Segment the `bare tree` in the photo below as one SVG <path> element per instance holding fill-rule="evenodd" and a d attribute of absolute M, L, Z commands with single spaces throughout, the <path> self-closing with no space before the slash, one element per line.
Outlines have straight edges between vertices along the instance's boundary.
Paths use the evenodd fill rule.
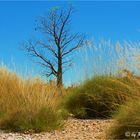
<path fill-rule="evenodd" d="M 31 56 L 36 58 L 38 63 L 45 68 L 45 75 L 48 77 L 53 76 L 57 78 L 57 86 L 59 87 L 63 85 L 63 72 L 64 74 L 66 68 L 70 66 L 72 61 L 69 59 L 67 59 L 69 54 L 83 45 L 84 41 L 84 36 L 78 33 L 72 33 L 71 30 L 71 18 L 73 13 L 73 9 L 74 8 L 70 7 L 69 8 L 65 10 L 64 8 L 58 8 L 52 9 L 49 11 L 47 16 L 39 17 L 37 21 L 37 26 L 36 30 L 38 30 L 45 35 L 45 40 L 29 41 L 23 46 L 23 49 Z"/>

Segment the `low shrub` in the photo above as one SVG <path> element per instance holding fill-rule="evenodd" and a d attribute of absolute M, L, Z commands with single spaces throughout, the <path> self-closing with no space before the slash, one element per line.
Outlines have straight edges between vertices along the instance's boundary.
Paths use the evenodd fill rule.
<path fill-rule="evenodd" d="M 132 81 L 132 79 L 124 78 L 120 78 L 103 76 L 99 76 L 87 81 L 83 84 L 74 90 L 64 98 L 63 104 L 62 107 L 69 111 L 68 112 L 73 114 L 75 117 L 80 118 L 107 118 L 111 116 L 118 108 L 120 104 L 122 104 L 133 95 L 135 97 L 134 95 L 139 93 L 139 89 L 134 87 L 132 84 L 130 84 Z M 135 83 L 135 86 L 138 87 L 138 84 Z"/>
<path fill-rule="evenodd" d="M 109 140 L 109 138 L 114 139 L 138 139 L 140 138 L 140 98 L 138 97 L 139 99 L 130 101 L 125 105 L 124 105 L 120 108 L 119 112 L 117 112 L 114 116 L 114 120 L 115 118 L 114 122 L 111 127 L 108 131 L 108 134 L 107 135 Z"/>
<path fill-rule="evenodd" d="M 1 129 L 11 131 L 17 132 L 30 131 L 34 132 L 49 131 L 57 128 L 61 125 L 60 120 L 60 119 L 57 113 L 52 110 L 51 108 L 47 107 L 41 109 L 37 112 L 38 111 L 33 112 L 29 112 L 26 110 L 22 110 L 14 112 L 9 113 L 11 114 L 6 114 L 1 120 L 0 125 Z"/>

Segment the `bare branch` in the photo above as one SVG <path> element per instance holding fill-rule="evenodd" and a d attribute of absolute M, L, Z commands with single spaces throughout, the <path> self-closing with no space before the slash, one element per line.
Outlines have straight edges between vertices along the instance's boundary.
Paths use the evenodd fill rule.
<path fill-rule="evenodd" d="M 68 60 L 63 62 L 62 61 L 62 65 L 72 62 L 72 60 Z"/>
<path fill-rule="evenodd" d="M 58 57 L 58 56 L 55 50 L 54 48 L 53 50 L 53 47 L 49 45 L 47 45 L 44 43 L 40 41 L 38 42 L 39 44 L 40 45 L 47 49 L 52 53 L 53 53 L 53 54 L 57 59 Z"/>
<path fill-rule="evenodd" d="M 80 48 L 83 44 L 84 40 L 83 36 L 78 42 L 76 46 L 72 47 L 72 48 L 65 52 L 63 52 L 62 57 L 72 52 L 78 48 Z"/>
<path fill-rule="evenodd" d="M 68 46 L 73 40 L 77 39 L 78 36 L 78 33 L 74 35 L 72 35 L 70 37 L 67 38 L 65 37 L 63 40 L 65 40 L 63 41 L 64 43 L 62 44 L 62 53 L 64 52 L 65 49 L 66 49 L 66 46 Z M 65 41 L 65 42 L 64 41 Z"/>
<path fill-rule="evenodd" d="M 57 72 L 54 67 L 51 61 L 46 58 L 41 54 L 37 51 L 36 51 L 35 47 L 32 43 L 30 40 L 27 45 L 25 45 L 27 46 L 23 48 L 27 51 L 28 54 L 34 57 L 39 58 L 41 58 L 39 59 L 45 62 L 44 66 L 45 64 L 47 68 L 48 67 L 49 67 L 55 75 L 56 73 L 57 75 Z"/>
<path fill-rule="evenodd" d="M 70 7 L 69 11 L 65 19 L 63 21 L 62 17 L 64 16 L 61 16 L 62 25 L 61 25 L 58 41 L 59 39 L 59 44 L 60 44 L 62 33 L 63 35 L 63 31 L 65 27 L 66 26 L 69 19 L 72 13 L 72 8 Z"/>
<path fill-rule="evenodd" d="M 57 74 L 58 73 L 54 71 L 50 66 L 46 64 L 41 62 L 36 62 L 39 64 L 43 67 L 47 68 L 48 67 L 49 68 L 47 72 L 46 70 L 46 75 L 47 77 L 51 76 L 52 75 L 56 76 Z M 47 76 L 48 74 L 49 76 Z"/>

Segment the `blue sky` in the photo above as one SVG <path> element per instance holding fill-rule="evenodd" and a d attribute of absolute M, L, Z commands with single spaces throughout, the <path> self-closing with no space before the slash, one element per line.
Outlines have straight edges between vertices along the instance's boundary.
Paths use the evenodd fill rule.
<path fill-rule="evenodd" d="M 0 2 L 0 62 L 10 67 L 16 69 L 20 73 L 25 73 L 27 68 L 27 73 L 32 74 L 38 74 L 39 69 L 19 48 L 22 43 L 23 42 L 33 37 L 37 37 L 39 35 L 34 31 L 35 23 L 35 19 L 39 16 L 46 14 L 49 9 L 54 6 L 66 6 L 70 3 L 74 5 L 76 10 L 73 16 L 72 21 L 72 27 L 73 31 L 77 32 L 86 33 L 90 38 L 94 37 L 95 40 L 99 40 L 103 38 L 106 39 L 111 39 L 113 42 L 126 40 L 137 41 L 140 39 L 140 2 L 120 2 L 122 1 L 114 2 L 104 2 L 106 1 L 100 2 L 96 2 L 89 1 L 91 2 L 79 2 L 81 1 L 73 2 L 75 1 L 67 2 L 68 1 L 63 2 L 57 1 L 29 2 L 28 1 L 22 2 Z M 70 80 L 73 79 L 72 76 L 77 74 L 75 70 L 70 76 L 68 72 L 63 76 L 66 83 L 70 83 Z"/>

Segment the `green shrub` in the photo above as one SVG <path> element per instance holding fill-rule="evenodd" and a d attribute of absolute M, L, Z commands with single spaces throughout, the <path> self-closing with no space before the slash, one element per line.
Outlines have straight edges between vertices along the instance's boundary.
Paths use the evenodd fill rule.
<path fill-rule="evenodd" d="M 118 109 L 119 105 L 124 103 L 132 94 L 136 94 L 138 93 L 138 89 L 134 88 L 135 87 L 130 84 L 133 81 L 131 80 L 126 78 L 122 79 L 122 78 L 111 77 L 99 76 L 101 77 L 96 77 L 92 79 L 87 81 L 65 97 L 63 102 L 63 106 L 68 112 L 73 114 L 75 117 L 80 118 L 105 118 L 109 117 Z"/>
<path fill-rule="evenodd" d="M 124 105 L 120 108 L 119 112 L 114 115 L 114 118 L 115 120 L 113 124 L 109 130 L 108 131 L 108 137 L 112 139 L 138 139 L 138 134 L 140 139 L 140 98 L 137 100 L 130 101 L 125 105 Z"/>
<path fill-rule="evenodd" d="M 11 114 L 6 114 L 0 123 L 1 130 L 2 129 L 12 131 L 26 131 L 31 130 L 35 132 L 48 131 L 56 128 L 61 125 L 61 121 L 60 117 L 57 112 L 53 111 L 51 108 L 43 107 L 45 108 L 41 108 L 38 112 L 34 112 L 30 111 L 30 112 L 23 110 L 22 110 L 15 112 L 11 112 Z"/>

